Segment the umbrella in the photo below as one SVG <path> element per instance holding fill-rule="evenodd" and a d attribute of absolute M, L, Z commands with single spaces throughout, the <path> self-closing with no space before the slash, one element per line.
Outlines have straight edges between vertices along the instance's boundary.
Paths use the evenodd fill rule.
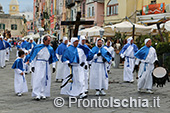
<path fill-rule="evenodd" d="M 93 37 L 99 37 L 100 35 L 100 30 L 102 30 L 104 29 L 98 26 L 93 26 L 95 27 L 89 28 L 88 32 L 88 36 Z"/>
<path fill-rule="evenodd" d="M 100 31 L 102 28 L 98 26 L 94 26 L 94 27 L 84 29 L 79 31 L 78 34 L 78 35 L 82 35 L 92 37 L 96 37 L 100 36 Z"/>
<path fill-rule="evenodd" d="M 165 29 L 168 31 L 170 31 L 170 21 L 167 21 L 165 24 Z"/>
<path fill-rule="evenodd" d="M 106 26 L 104 27 L 105 33 L 111 35 L 111 33 L 114 37 L 115 32 L 126 33 L 126 35 L 132 35 L 133 30 L 133 26 L 130 22 L 126 21 L 116 24 L 108 26 Z M 135 35 L 145 35 L 149 33 L 151 33 L 152 27 L 141 25 L 137 24 L 133 24 L 135 25 Z"/>

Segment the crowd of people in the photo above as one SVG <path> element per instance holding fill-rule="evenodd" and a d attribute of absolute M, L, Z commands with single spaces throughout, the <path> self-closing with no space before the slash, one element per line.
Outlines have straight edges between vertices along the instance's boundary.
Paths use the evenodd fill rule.
<path fill-rule="evenodd" d="M 146 90 L 145 92 L 149 93 L 153 93 L 152 88 L 152 72 L 154 68 L 154 63 L 158 64 L 158 61 L 155 49 L 151 45 L 151 39 L 145 39 L 145 46 L 139 49 L 133 42 L 133 38 L 129 37 L 126 44 L 122 48 L 118 39 L 114 45 L 111 40 L 107 40 L 106 44 L 102 38 L 97 38 L 93 47 L 89 42 L 88 44 L 85 36 L 79 36 L 81 38 L 73 37 L 69 41 L 67 37 L 63 37 L 63 38 L 59 45 L 55 42 L 51 43 L 51 37 L 47 35 L 42 40 L 41 44 L 38 44 L 31 38 L 27 40 L 23 38 L 21 42 L 19 40 L 16 47 L 17 51 L 16 56 L 17 58 L 12 66 L 14 70 L 15 75 L 14 80 L 15 93 L 19 96 L 28 91 L 26 78 L 24 74 L 31 73 L 32 97 L 34 97 L 36 100 L 45 99 L 50 96 L 51 78 L 51 73 L 56 73 L 56 82 L 62 81 L 60 94 L 74 96 L 82 98 L 87 98 L 89 90 L 96 90 L 95 96 L 102 96 L 106 95 L 105 90 L 108 90 L 108 76 L 111 72 L 110 69 L 113 63 L 115 68 L 119 68 L 120 58 L 124 63 L 123 81 L 133 83 L 134 79 L 133 75 L 134 71 L 139 69 L 138 77 L 138 91 Z M 11 39 L 8 40 L 2 36 L 0 36 L 0 67 L 4 68 L 5 64 L 5 60 L 9 62 L 9 57 L 11 49 Z M 50 65 L 50 64 L 52 64 L 52 70 Z M 57 63 L 57 69 L 56 66 L 56 61 Z"/>

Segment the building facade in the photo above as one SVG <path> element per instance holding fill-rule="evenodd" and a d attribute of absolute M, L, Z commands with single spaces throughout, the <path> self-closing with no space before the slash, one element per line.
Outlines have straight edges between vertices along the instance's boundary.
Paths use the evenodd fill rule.
<path fill-rule="evenodd" d="M 110 25 L 121 22 L 126 17 L 128 17 L 132 22 L 136 22 L 136 12 L 137 4 L 137 0 L 105 0 L 104 13 L 104 25 Z"/>

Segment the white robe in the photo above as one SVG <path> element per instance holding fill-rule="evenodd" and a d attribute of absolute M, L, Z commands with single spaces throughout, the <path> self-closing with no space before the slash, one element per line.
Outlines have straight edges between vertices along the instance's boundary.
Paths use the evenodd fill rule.
<path fill-rule="evenodd" d="M 64 87 L 61 89 L 61 94 L 63 94 L 73 96 L 79 96 L 80 94 L 85 92 L 85 84 L 84 71 L 84 67 L 82 67 L 79 65 L 83 62 L 85 62 L 83 58 L 82 60 L 84 54 L 83 50 L 78 48 L 77 47 L 79 58 L 79 64 L 73 64 L 73 63 L 70 65 L 74 65 L 72 67 L 73 79 L 72 77 L 73 83 L 69 83 Z M 62 84 L 64 84 L 66 80 L 67 79 L 65 79 Z M 68 61 L 65 62 L 66 64 L 70 62 Z"/>
<path fill-rule="evenodd" d="M 145 60 L 141 60 L 137 59 L 135 63 L 137 65 L 138 65 L 140 60 L 141 62 L 139 69 L 138 76 L 139 77 L 138 82 L 138 88 L 141 89 L 152 89 L 153 80 L 152 78 L 152 74 L 154 67 L 154 63 L 157 59 L 158 61 L 157 56 L 155 49 L 152 47 L 151 47 L 147 56 Z M 145 69 L 147 70 L 144 70 Z"/>
<path fill-rule="evenodd" d="M 25 76 L 25 72 L 23 75 L 19 74 L 23 72 L 21 71 L 23 70 L 17 69 L 14 70 L 15 74 L 14 81 L 14 85 L 15 93 L 18 94 L 16 93 L 21 93 L 28 92 L 27 82 Z M 23 78 L 24 76 L 24 80 Z"/>
<path fill-rule="evenodd" d="M 2 50 L 0 50 L 0 67 L 4 67 L 5 65 L 5 61 L 6 49 Z"/>
<path fill-rule="evenodd" d="M 70 73 L 69 68 L 67 64 L 62 63 L 61 59 L 62 57 L 62 55 L 58 55 L 57 53 L 57 57 L 59 60 L 57 63 L 57 70 L 56 75 L 56 79 L 65 79 L 69 74 Z"/>
<path fill-rule="evenodd" d="M 24 64 L 25 73 L 27 73 L 27 74 L 31 72 L 31 69 L 30 64 Z"/>
<path fill-rule="evenodd" d="M 133 72 L 135 64 L 135 59 L 133 46 L 131 44 L 125 51 L 124 53 L 120 55 L 123 59 L 125 57 L 124 67 L 124 71 L 123 76 L 124 74 L 123 79 L 124 81 L 128 81 L 129 82 L 134 80 L 133 77 Z"/>
<path fill-rule="evenodd" d="M 10 47 L 6 48 L 5 59 L 7 61 L 9 61 L 10 52 L 10 48 L 8 48 Z"/>
<path fill-rule="evenodd" d="M 106 89 L 107 91 L 108 87 L 108 78 L 106 76 L 107 72 L 106 67 L 106 63 L 103 63 L 102 58 L 102 56 L 99 56 L 98 58 L 97 54 L 95 54 L 93 59 L 92 62 L 90 72 L 90 78 L 89 83 L 90 81 L 89 86 L 90 86 L 89 89 L 97 89 L 101 90 L 102 89 Z M 97 61 L 95 64 L 94 60 L 97 59 Z"/>
<path fill-rule="evenodd" d="M 45 47 L 38 52 L 34 62 L 35 71 L 34 72 L 33 77 L 34 75 L 33 80 L 33 88 L 32 95 L 33 97 L 38 96 L 43 96 L 50 97 L 50 93 L 51 79 L 51 69 L 48 61 L 47 64 L 46 63 L 45 61 L 41 61 L 35 60 L 38 59 L 42 59 L 47 61 L 49 60 L 50 56 L 50 54 L 47 47 Z M 46 70 L 48 74 L 48 80 L 46 80 Z M 47 65 L 47 67 L 45 66 Z M 46 83 L 47 81 L 47 85 Z"/>
<path fill-rule="evenodd" d="M 113 47 L 111 45 L 109 48 L 105 46 L 104 48 L 111 54 L 112 58 L 116 57 L 115 56 L 115 52 Z M 110 63 L 106 63 L 107 67 L 107 70 L 110 71 L 111 63 L 109 64 Z"/>
<path fill-rule="evenodd" d="M 84 69 L 85 84 L 85 89 L 87 92 L 88 88 L 89 84 L 88 86 L 89 82 L 89 66 L 86 71 L 86 69 Z M 88 66 L 88 65 L 87 64 L 87 66 Z"/>

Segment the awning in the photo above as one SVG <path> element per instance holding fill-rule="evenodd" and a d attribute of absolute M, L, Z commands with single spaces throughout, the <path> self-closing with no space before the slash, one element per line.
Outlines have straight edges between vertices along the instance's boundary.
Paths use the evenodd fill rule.
<path fill-rule="evenodd" d="M 136 23 L 157 23 L 161 20 L 163 19 L 157 19 L 155 20 L 151 20 L 139 21 Z"/>

